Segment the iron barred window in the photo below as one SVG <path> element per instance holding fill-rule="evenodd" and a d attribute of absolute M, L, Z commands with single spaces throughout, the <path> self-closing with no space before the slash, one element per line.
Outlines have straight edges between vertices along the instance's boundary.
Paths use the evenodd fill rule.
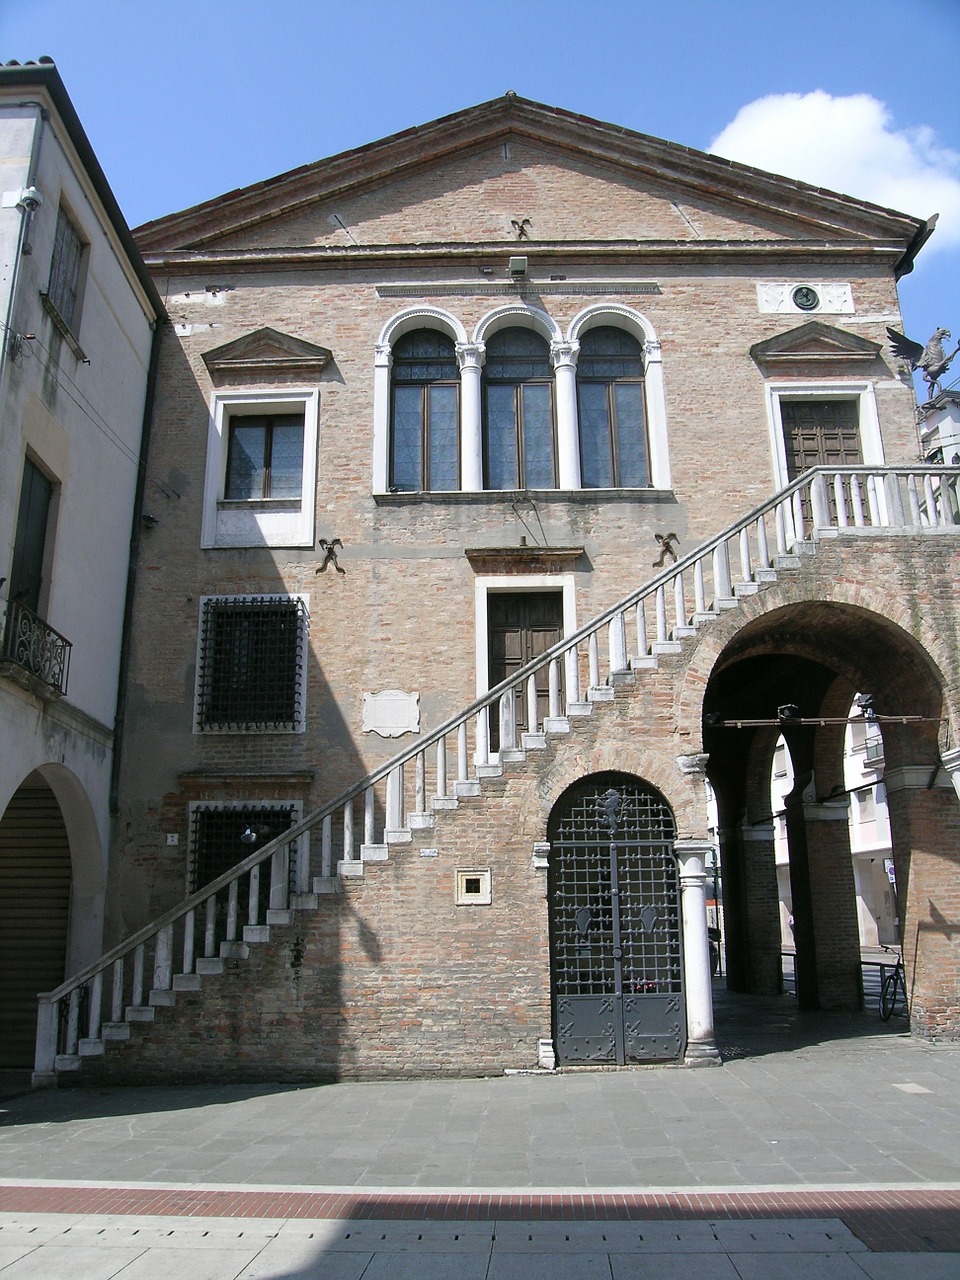
<path fill-rule="evenodd" d="M 58 213 L 47 298 L 67 326 L 73 328 L 76 316 L 82 255 L 84 246 L 79 233 L 62 206 Z"/>
<path fill-rule="evenodd" d="M 297 730 L 303 726 L 303 685 L 306 631 L 309 617 L 301 599 L 250 596 L 206 599 L 202 605 L 198 676 L 197 724 L 201 730 L 235 730 L 254 729 Z"/>
<path fill-rule="evenodd" d="M 211 805 L 196 805 L 191 816 L 191 856 L 188 877 L 188 893 L 196 892 L 289 828 L 299 819 L 299 807 L 293 804 Z M 291 845 L 291 862 L 294 862 L 294 849 Z"/>

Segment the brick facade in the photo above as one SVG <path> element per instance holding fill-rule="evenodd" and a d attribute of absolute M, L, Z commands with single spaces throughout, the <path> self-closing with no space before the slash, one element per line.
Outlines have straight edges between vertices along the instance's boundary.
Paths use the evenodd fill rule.
<path fill-rule="evenodd" d="M 913 392 L 885 346 L 885 325 L 898 319 L 894 270 L 919 223 L 786 184 L 775 202 L 774 179 L 645 139 L 617 141 L 603 126 L 504 99 L 424 130 L 416 160 L 402 134 L 392 154 L 380 144 L 141 229 L 140 239 L 173 321 L 164 333 L 147 485 L 156 527 L 145 533 L 138 573 L 110 925 L 116 939 L 178 902 L 185 892 L 190 801 L 301 801 L 304 812 L 328 802 L 407 743 L 361 731 L 363 694 L 392 689 L 419 691 L 422 728 L 434 727 L 469 703 L 478 689 L 475 595 L 478 574 L 539 589 L 572 581 L 578 626 L 651 577 L 667 531 L 688 551 L 769 498 L 779 485 L 769 387 L 860 397 L 861 431 L 873 404 L 886 463 L 915 461 Z M 953 717 L 960 678 L 955 592 L 958 539 L 822 542 L 816 556 L 730 609 L 571 728 L 423 830 L 282 926 L 233 971 L 210 979 L 89 1069 L 129 1079 L 474 1073 L 535 1065 L 538 1041 L 552 1037 L 546 872 L 532 860 L 563 788 L 593 771 L 625 770 L 657 788 L 672 808 L 681 839 L 708 840 L 702 780 L 679 772 L 676 757 L 702 752 L 732 824 L 763 806 L 746 760 L 701 726 L 712 697 L 731 711 L 751 667 L 772 655 L 818 665 L 855 690 L 867 685 L 900 714 Z M 586 306 L 604 302 L 643 317 L 661 345 L 670 488 L 436 493 L 374 493 L 374 371 L 377 337 L 398 313 L 415 306 L 452 315 L 469 336 L 492 310 L 514 304 L 547 314 L 561 336 Z M 304 379 L 251 369 L 215 384 L 202 357 L 265 326 L 332 353 L 320 376 L 315 538 L 340 538 L 339 575 L 314 546 L 200 547 L 211 406 L 216 395 L 305 388 Z M 199 599 L 208 595 L 304 593 L 309 599 L 305 732 L 193 732 Z M 845 363 L 821 352 L 774 376 L 749 355 L 755 344 L 803 326 L 809 316 L 761 309 L 757 285 L 772 282 L 849 285 L 854 310 L 816 319 L 876 345 L 876 354 Z M 775 981 L 776 882 L 768 845 L 744 840 L 730 856 L 729 883 L 741 878 L 742 914 L 728 936 L 745 950 L 728 964 L 747 988 L 767 991 Z M 946 1036 L 960 983 L 954 945 L 941 934 L 918 972 L 920 1029 Z M 957 840 L 911 865 L 906 921 L 925 920 L 924 894 L 949 909 Z M 828 992 L 831 945 L 849 962 L 850 945 L 815 904 L 852 891 L 818 870 L 809 851 L 824 1003 L 850 1003 L 857 991 Z M 937 759 L 937 726 L 891 729 L 887 759 L 910 765 Z M 462 867 L 491 867 L 492 905 L 455 906 L 453 876 Z M 936 817 L 904 812 L 901 831 L 927 821 L 942 836 L 956 814 L 956 795 L 938 790 Z M 506 271 L 510 255 L 525 254 L 529 272 L 518 284 Z M 529 217 L 528 240 L 514 241 L 511 221 Z M 891 680 L 891 664 L 903 660 L 907 684 Z"/>

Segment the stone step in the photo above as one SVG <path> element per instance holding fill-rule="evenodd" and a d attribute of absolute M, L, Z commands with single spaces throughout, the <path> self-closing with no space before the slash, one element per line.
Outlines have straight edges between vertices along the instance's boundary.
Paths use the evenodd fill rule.
<path fill-rule="evenodd" d="M 98 1038 L 81 1038 L 78 1043 L 78 1054 L 80 1058 L 89 1057 L 102 1056 L 104 1053 L 104 1043 L 102 1039 Z"/>
<path fill-rule="evenodd" d="M 128 1023 L 135 1023 L 139 1022 L 148 1023 L 153 1022 L 155 1017 L 155 1007 L 149 1006 L 127 1006 L 125 1013 L 125 1021 Z"/>
<path fill-rule="evenodd" d="M 217 976 L 223 974 L 224 970 L 224 964 L 223 959 L 216 957 L 198 957 L 195 962 L 196 973 L 202 977 L 207 976 Z"/>
<path fill-rule="evenodd" d="M 245 942 L 233 941 L 225 941 L 220 943 L 220 956 L 221 960 L 244 960 L 249 958 L 249 947 Z"/>
<path fill-rule="evenodd" d="M 593 707 L 590 701 L 568 702 L 566 706 L 566 718 L 585 717 L 589 716 L 593 714 Z"/>
<path fill-rule="evenodd" d="M 81 1060 L 79 1055 L 58 1054 L 55 1058 L 55 1070 L 59 1072 L 74 1071 L 79 1070 Z"/>
<path fill-rule="evenodd" d="M 195 992 L 201 990 L 202 982 L 200 975 L 196 973 L 182 973 L 173 975 L 173 986 L 174 992 Z"/>
<path fill-rule="evenodd" d="M 102 1024 L 101 1031 L 101 1036 L 103 1040 L 126 1041 L 130 1039 L 131 1031 L 129 1023 L 125 1022 L 110 1022 Z"/>
<path fill-rule="evenodd" d="M 176 994 L 174 990 L 170 989 L 154 989 L 150 991 L 148 998 L 149 1004 L 152 1008 L 160 1007 L 172 1007 L 176 1002 Z"/>
<path fill-rule="evenodd" d="M 603 686 L 596 686 L 587 688 L 587 695 L 588 701 L 592 703 L 613 701 L 615 696 L 615 691 L 612 685 L 607 685 Z"/>
<path fill-rule="evenodd" d="M 246 944 L 255 944 L 270 942 L 270 927 L 267 925 L 245 925 L 243 928 L 243 942 Z"/>

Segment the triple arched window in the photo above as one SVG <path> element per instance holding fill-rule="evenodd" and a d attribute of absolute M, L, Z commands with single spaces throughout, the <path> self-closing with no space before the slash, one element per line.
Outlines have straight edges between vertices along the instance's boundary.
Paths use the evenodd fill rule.
<path fill-rule="evenodd" d="M 669 488 L 659 345 L 633 317 L 591 307 L 573 322 L 568 342 L 545 313 L 532 325 L 526 315 L 481 323 L 473 343 L 452 316 L 444 327 L 408 313 L 385 330 L 378 352 L 375 491 L 401 493 L 427 492 Z M 552 327 L 551 342 L 543 332 Z"/>

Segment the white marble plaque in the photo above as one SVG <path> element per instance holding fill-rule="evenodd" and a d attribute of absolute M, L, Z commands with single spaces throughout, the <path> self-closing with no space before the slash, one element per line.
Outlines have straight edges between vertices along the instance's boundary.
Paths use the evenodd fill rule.
<path fill-rule="evenodd" d="M 419 692 L 406 692 L 394 689 L 375 693 L 364 693 L 362 731 L 375 733 L 388 738 L 398 737 L 408 733 L 418 733 L 420 728 Z"/>

